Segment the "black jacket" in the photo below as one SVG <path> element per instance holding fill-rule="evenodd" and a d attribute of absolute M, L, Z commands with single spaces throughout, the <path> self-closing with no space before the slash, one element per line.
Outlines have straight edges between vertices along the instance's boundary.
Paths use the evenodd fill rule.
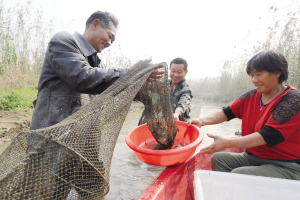
<path fill-rule="evenodd" d="M 101 63 L 94 48 L 78 33 L 72 35 L 66 32 L 61 32 L 54 35 L 48 45 L 38 85 L 38 94 L 33 115 L 30 129 L 33 130 L 51 126 L 63 120 L 74 113 L 83 105 L 89 102 L 94 95 L 102 92 L 113 83 L 116 79 L 124 75 L 129 71 L 126 69 L 119 69 L 105 68 Z"/>

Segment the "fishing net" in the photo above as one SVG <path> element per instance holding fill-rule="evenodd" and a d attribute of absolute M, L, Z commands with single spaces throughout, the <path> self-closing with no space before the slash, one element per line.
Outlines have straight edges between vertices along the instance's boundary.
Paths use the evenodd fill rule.
<path fill-rule="evenodd" d="M 21 132 L 15 137 L 10 145 L 0 156 L 0 199 L 98 199 L 108 193 L 109 189 L 109 181 L 110 167 L 114 148 L 120 131 L 131 104 L 141 87 L 146 91 L 147 86 L 155 94 L 153 98 L 147 98 L 142 95 L 143 102 L 147 105 L 151 103 L 155 103 L 153 112 L 147 111 L 151 119 L 163 125 L 163 127 L 174 125 L 175 124 L 162 123 L 161 120 L 169 121 L 169 118 L 165 119 L 161 116 L 165 115 L 163 105 L 158 108 L 158 103 L 168 104 L 159 96 L 159 86 L 167 83 L 167 77 L 162 78 L 160 83 L 159 81 L 153 84 L 148 84 L 146 80 L 150 74 L 158 64 L 150 64 L 146 62 L 141 62 L 123 77 L 119 79 L 106 90 L 102 93 L 94 98 L 91 103 L 85 106 L 63 121 L 53 126 L 41 129 Z M 160 133 L 156 125 L 150 125 L 154 132 Z M 165 67 L 160 69 L 167 70 L 166 64 Z M 161 128 L 165 131 L 168 128 Z"/>
<path fill-rule="evenodd" d="M 145 108 L 139 123 L 142 121 L 147 122 L 147 125 L 153 136 L 157 142 L 152 144 L 147 144 L 148 149 L 161 150 L 171 149 L 174 143 L 175 138 L 177 133 L 177 126 L 172 110 L 170 99 L 170 84 L 168 80 L 168 69 L 164 68 L 165 72 L 165 76 L 159 80 L 152 82 L 146 82 L 141 88 L 138 93 L 141 101 L 144 104 Z"/>

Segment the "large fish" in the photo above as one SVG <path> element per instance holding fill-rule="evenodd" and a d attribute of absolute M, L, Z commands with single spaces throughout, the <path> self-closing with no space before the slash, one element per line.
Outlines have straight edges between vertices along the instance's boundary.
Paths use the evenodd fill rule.
<path fill-rule="evenodd" d="M 149 129 L 152 130 L 151 132 L 157 143 L 154 148 L 154 150 L 162 150 L 171 149 L 174 144 L 174 142 L 177 132 L 177 126 L 175 121 L 169 121 L 169 122 L 165 124 L 164 122 L 156 122 L 152 124 L 148 124 Z"/>
<path fill-rule="evenodd" d="M 164 68 L 159 69 L 165 71 L 164 77 L 159 80 L 155 80 L 154 82 L 148 82 L 144 83 L 139 92 L 139 97 L 141 101 L 145 106 L 145 112 L 147 125 L 153 136 L 157 142 L 157 145 L 153 148 L 158 150 L 171 149 L 174 144 L 174 142 L 177 132 L 177 126 L 172 110 L 170 99 L 170 85 L 168 79 L 168 68 L 166 63 L 164 63 Z"/>

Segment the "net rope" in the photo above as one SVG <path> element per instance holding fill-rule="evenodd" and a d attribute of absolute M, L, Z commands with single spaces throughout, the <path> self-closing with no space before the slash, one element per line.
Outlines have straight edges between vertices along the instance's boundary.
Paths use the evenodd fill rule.
<path fill-rule="evenodd" d="M 145 82 L 151 73 L 159 64 L 151 64 L 146 62 L 142 62 L 137 65 L 123 77 L 114 82 L 111 86 L 102 93 L 98 95 L 88 104 L 82 107 L 72 115 L 61 122 L 53 126 L 41 129 L 21 132 L 12 140 L 12 142 L 0 156 L 0 199 L 70 199 L 70 194 L 78 195 L 81 199 L 98 199 L 109 192 L 109 178 L 111 162 L 115 145 L 124 121 L 133 100 L 136 96 L 138 92 L 146 105 L 156 102 L 155 106 L 147 110 L 151 119 L 149 123 L 173 120 L 162 118 L 164 108 L 156 105 L 160 102 L 164 105 L 168 104 L 163 99 L 169 95 L 169 91 L 164 91 L 162 96 L 159 87 L 161 85 L 165 87 L 168 82 L 166 73 L 160 80 L 153 83 Z M 147 93 L 148 88 L 151 91 L 149 95 L 155 97 L 149 98 L 139 92 L 140 89 Z M 169 123 L 162 123 L 164 127 L 164 132 L 169 129 L 165 125 Z M 164 68 L 158 69 L 167 71 L 167 66 L 165 63 Z M 155 128 L 151 131 L 159 133 Z M 155 112 L 150 112 L 152 108 Z M 149 128 L 154 127 L 149 124 Z"/>

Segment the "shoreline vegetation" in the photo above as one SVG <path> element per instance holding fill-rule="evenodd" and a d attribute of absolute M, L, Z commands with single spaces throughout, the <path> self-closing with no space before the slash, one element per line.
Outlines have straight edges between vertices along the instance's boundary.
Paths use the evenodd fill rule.
<path fill-rule="evenodd" d="M 12 8 L 5 8 L 3 4 L 3 0 L 0 0 L 0 111 L 29 111 L 33 109 L 32 102 L 36 99 L 39 74 L 42 66 L 47 43 L 53 35 L 53 22 L 44 20 L 42 9 L 38 10 L 30 10 L 31 0 Z M 294 86 L 300 88 L 300 27 L 299 19 L 300 7 L 296 5 L 299 1 L 291 1 L 290 6 L 283 8 L 270 7 L 269 12 L 270 19 L 259 19 L 257 26 L 268 22 L 268 26 L 261 32 L 260 39 L 256 39 L 258 33 L 249 29 L 248 33 L 245 37 L 245 41 L 248 45 L 235 46 L 232 58 L 229 60 L 225 60 L 221 69 L 221 75 L 217 77 L 208 77 L 196 79 L 186 79 L 192 88 L 193 96 L 207 100 L 212 101 L 230 102 L 247 91 L 253 88 L 251 81 L 245 70 L 246 62 L 253 56 L 259 52 L 265 50 L 272 50 L 281 52 L 285 55 L 289 63 L 289 79 L 285 84 Z M 127 67 L 131 66 L 133 62 L 122 54 L 122 48 L 119 46 L 118 52 L 106 51 L 100 56 L 107 67 Z M 204 68 L 209 66 L 198 66 Z"/>
<path fill-rule="evenodd" d="M 46 45 L 52 34 L 53 30 L 52 21 L 48 22 L 44 19 L 42 10 L 30 10 L 31 1 L 18 5 L 12 8 L 4 8 L 3 0 L 0 0 L 0 110 L 16 110 L 18 111 L 31 109 L 33 100 L 36 98 L 37 92 L 37 86 L 40 70 L 43 62 Z"/>
<path fill-rule="evenodd" d="M 4 145 L 10 143 L 13 137 L 14 137 L 20 132 L 29 130 L 32 116 L 33 112 L 33 108 L 27 108 L 29 109 L 19 110 L 8 110 L 6 111 L 2 109 L 0 111 L 0 155 L 2 151 L 2 149 L 1 145 Z M 129 112 L 133 112 L 139 109 L 144 109 L 144 105 L 140 102 L 137 102 L 133 101 L 130 108 Z"/>
<path fill-rule="evenodd" d="M 4 9 L 3 0 L 0 0 L 0 155 L 18 133 L 29 130 L 33 111 L 33 102 L 37 96 L 37 88 L 40 71 L 42 66 L 45 52 L 48 42 L 53 35 L 53 25 L 52 21 L 47 22 L 43 17 L 42 11 L 35 11 L 30 9 L 30 0 L 13 8 Z M 207 77 L 196 79 L 186 79 L 192 90 L 193 96 L 207 101 L 230 102 L 244 93 L 253 88 L 251 81 L 245 70 L 246 64 L 249 59 L 257 53 L 264 50 L 274 50 L 283 53 L 286 57 L 289 63 L 289 80 L 284 84 L 291 85 L 300 89 L 300 25 L 299 21 L 300 6 L 293 6 L 294 0 L 289 9 L 270 7 L 269 11 L 273 17 L 262 37 L 263 38 L 260 42 L 256 41 L 250 43 L 249 47 L 240 46 L 236 46 L 231 59 L 225 60 L 221 69 L 221 75 L 217 77 Z M 119 45 L 118 52 L 109 49 L 100 55 L 101 59 L 107 67 L 128 67 L 135 63 L 122 54 L 122 49 Z M 134 101 L 131 106 L 129 112 L 133 112 L 144 107 L 142 103 Z M 252 32 L 245 36 L 245 42 L 251 36 Z M 202 66 L 199 61 L 199 67 L 208 67 Z"/>
<path fill-rule="evenodd" d="M 269 19 L 259 18 L 258 23 L 252 26 L 243 41 L 244 45 L 234 47 L 234 51 L 230 60 L 225 60 L 221 69 L 221 73 L 220 77 L 207 77 L 196 80 L 188 80 L 194 96 L 200 97 L 206 100 L 214 101 L 229 102 L 237 98 L 246 92 L 254 88 L 246 71 L 247 61 L 256 54 L 262 51 L 273 50 L 273 51 L 282 53 L 287 59 L 289 66 L 289 78 L 284 84 L 296 87 L 300 90 L 300 12 L 299 1 L 295 0 L 288 6 L 283 8 L 279 8 L 272 6 L 269 9 Z M 266 22 L 268 24 L 259 35 L 251 30 L 258 30 L 255 28 L 265 24 Z"/>

